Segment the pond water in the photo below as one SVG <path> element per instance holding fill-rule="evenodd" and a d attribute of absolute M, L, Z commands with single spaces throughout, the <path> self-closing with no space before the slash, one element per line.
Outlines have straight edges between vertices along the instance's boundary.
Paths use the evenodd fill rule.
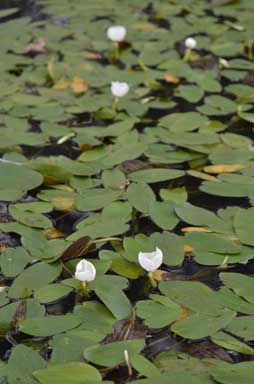
<path fill-rule="evenodd" d="M 3 10 L 13 8 L 18 8 L 18 12 L 13 15 L 7 16 L 4 20 L 24 16 L 28 16 L 32 18 L 33 21 L 35 21 L 42 18 L 41 10 L 42 8 L 38 1 L 30 0 L 3 0 L 0 5 L 0 9 Z"/>
<path fill-rule="evenodd" d="M 254 41 L 252 17 L 254 6 L 251 1 L 161 1 L 77 0 L 1 1 L 0 8 L 0 126 L 0 231 L 0 384 L 25 383 L 40 384 L 125 383 L 150 384 L 157 380 L 161 383 L 221 384 L 252 383 L 254 370 L 254 308 L 254 239 L 254 170 L 253 129 Z M 109 26 L 125 26 L 111 31 Z"/>

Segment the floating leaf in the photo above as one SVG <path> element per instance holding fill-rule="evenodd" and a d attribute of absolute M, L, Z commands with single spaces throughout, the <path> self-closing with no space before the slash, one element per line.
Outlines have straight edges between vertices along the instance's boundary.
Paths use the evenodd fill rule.
<path fill-rule="evenodd" d="M 35 370 L 42 369 L 46 366 L 46 363 L 39 353 L 31 349 L 24 345 L 17 345 L 12 351 L 8 364 L 7 369 L 7 374 L 8 382 L 13 384 L 18 382 L 24 384 L 35 384 L 36 382 L 32 374 Z"/>
<path fill-rule="evenodd" d="M 187 318 L 176 322 L 171 328 L 173 332 L 185 338 L 194 339 L 198 339 L 209 336 L 213 336 L 217 331 L 227 326 L 232 320 L 236 315 L 236 313 L 228 309 L 221 310 L 221 314 L 217 316 L 213 316 L 203 313 L 196 313 L 187 317 Z"/>
<path fill-rule="evenodd" d="M 0 166 L 1 188 L 0 189 L 0 199 L 6 201 L 14 201 L 22 196 L 27 191 L 35 188 L 41 184 L 43 180 L 43 178 L 41 174 L 23 166 L 22 164 L 18 165 L 11 164 L 5 163 L 1 163 Z"/>
<path fill-rule="evenodd" d="M 224 164 L 226 165 L 220 164 L 222 165 L 218 165 L 206 166 L 204 169 L 205 172 L 210 173 L 218 174 L 223 173 L 230 173 L 238 171 L 244 168 L 245 168 L 245 166 L 241 164 Z"/>
<path fill-rule="evenodd" d="M 148 169 L 144 170 L 138 171 L 130 173 L 129 177 L 132 181 L 148 183 L 153 183 L 161 181 L 174 179 L 180 177 L 184 175 L 184 172 L 179 170 L 159 169 Z"/>
<path fill-rule="evenodd" d="M 139 301 L 136 306 L 137 315 L 145 320 L 146 325 L 152 328 L 161 328 L 172 323 L 174 321 L 180 316 L 181 311 L 181 307 L 173 302 L 169 299 L 165 297 L 156 295 L 151 295 L 152 300 L 146 301 L 148 300 Z M 158 313 L 161 315 L 158 318 Z"/>
<path fill-rule="evenodd" d="M 43 337 L 54 335 L 60 333 L 65 332 L 78 326 L 81 322 L 80 318 L 72 314 L 67 314 L 69 315 L 48 316 L 41 318 L 32 318 L 25 320 L 21 322 L 19 327 L 20 331 L 29 335 Z"/>
<path fill-rule="evenodd" d="M 216 344 L 222 347 L 227 349 L 236 351 L 243 354 L 252 355 L 254 354 L 254 349 L 242 342 L 241 342 L 234 337 L 224 332 L 219 332 L 212 336 L 212 341 Z"/>
<path fill-rule="evenodd" d="M 123 289 L 127 288 L 128 281 L 124 278 L 117 276 L 101 276 L 94 281 L 91 285 L 91 288 L 94 289 L 96 294 L 100 299 L 108 308 L 118 320 L 121 319 L 130 318 L 132 310 L 131 305 L 126 295 L 124 294 Z"/>
<path fill-rule="evenodd" d="M 86 348 L 84 352 L 84 357 L 89 361 L 102 366 L 109 367 L 113 367 L 125 361 L 124 351 L 127 350 L 130 357 L 139 353 L 144 347 L 144 340 L 140 339 L 135 340 L 117 341 L 117 342 L 101 345 L 96 345 Z"/>
<path fill-rule="evenodd" d="M 140 212 L 144 213 L 148 213 L 150 204 L 153 201 L 155 201 L 155 196 L 152 189 L 146 184 L 144 183 L 131 183 L 126 192 L 128 200 L 133 207 Z"/>
<path fill-rule="evenodd" d="M 254 246 L 253 232 L 254 228 L 254 220 L 253 216 L 254 212 L 254 208 L 245 209 L 241 209 L 239 208 L 236 213 L 233 224 L 234 224 L 234 228 L 237 235 L 242 243 Z"/>
<path fill-rule="evenodd" d="M 174 204 L 169 201 L 163 202 L 154 201 L 150 203 L 149 210 L 149 214 L 151 218 L 159 227 L 163 229 L 170 230 L 174 229 L 177 224 L 178 224 L 179 220 L 175 213 L 174 208 Z"/>
<path fill-rule="evenodd" d="M 28 253 L 27 252 L 23 247 L 18 247 L 16 248 L 6 248 L 0 257 L 0 264 L 2 272 L 5 276 L 10 277 L 14 277 L 24 270 L 27 264 L 31 262 L 32 260 Z"/>
<path fill-rule="evenodd" d="M 115 200 L 117 200 L 121 195 L 121 193 L 117 191 L 114 191 L 110 189 L 106 189 L 100 188 L 102 189 L 96 189 L 84 191 L 81 196 L 77 199 L 77 206 L 79 210 L 86 211 L 95 210 L 100 209 L 108 205 Z"/>
<path fill-rule="evenodd" d="M 225 285 L 231 289 L 238 295 L 242 297 L 247 301 L 252 304 L 254 303 L 254 294 L 253 290 L 254 284 L 254 278 L 238 273 L 230 272 L 228 273 L 222 273 L 221 272 L 220 277 Z"/>
<path fill-rule="evenodd" d="M 61 384 L 65 383 L 74 384 L 83 384 L 81 383 L 93 384 L 93 383 L 97 384 L 101 382 L 101 376 L 98 370 L 92 366 L 81 362 L 69 362 L 71 363 L 58 364 L 50 366 L 45 369 L 41 370 L 37 370 L 33 372 L 34 377 L 42 384 Z"/>
<path fill-rule="evenodd" d="M 230 322 L 226 329 L 229 332 L 245 340 L 253 340 L 254 338 L 253 326 L 254 322 L 254 316 L 238 316 Z"/>
<path fill-rule="evenodd" d="M 220 367 L 216 368 L 212 375 L 217 382 L 224 384 L 237 384 L 241 381 L 241 384 L 250 384 L 253 377 L 254 369 L 254 367 L 252 362 L 241 362 L 241 363 L 229 365 L 220 368 Z"/>
<path fill-rule="evenodd" d="M 71 288 L 60 284 L 51 284 L 47 286 L 44 286 L 35 291 L 35 298 L 41 303 L 50 303 L 58 300 L 63 297 L 67 296 L 72 290 Z"/>
<path fill-rule="evenodd" d="M 189 102 L 194 103 L 196 103 L 201 100 L 204 94 L 204 92 L 200 87 L 193 85 L 182 85 L 177 88 L 178 93 L 178 97 L 179 96 L 185 99 Z"/>
<path fill-rule="evenodd" d="M 33 291 L 44 286 L 53 281 L 58 277 L 62 269 L 60 265 L 49 265 L 43 262 L 40 262 L 31 266 L 27 269 L 22 272 L 14 281 L 9 290 L 8 294 L 10 298 L 16 298 L 21 297 L 24 291 L 28 289 L 28 292 Z"/>

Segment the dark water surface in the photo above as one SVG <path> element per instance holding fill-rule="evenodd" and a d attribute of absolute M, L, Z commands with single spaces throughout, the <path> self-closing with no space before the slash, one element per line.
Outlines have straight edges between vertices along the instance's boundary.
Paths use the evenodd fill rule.
<path fill-rule="evenodd" d="M 0 9 L 2 9 L 15 8 L 15 7 L 19 8 L 19 11 L 13 15 L 4 18 L 4 21 L 16 18 L 17 17 L 22 17 L 27 16 L 31 17 L 33 21 L 42 20 L 43 16 L 41 12 L 42 8 L 38 1 L 32 0 L 1 0 L 0 5 Z"/>

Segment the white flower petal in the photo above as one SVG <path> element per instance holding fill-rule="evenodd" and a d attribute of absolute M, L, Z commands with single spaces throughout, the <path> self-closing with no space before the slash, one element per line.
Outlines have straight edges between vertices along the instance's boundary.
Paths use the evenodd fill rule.
<path fill-rule="evenodd" d="M 113 81 L 111 84 L 111 91 L 113 95 L 114 96 L 119 98 L 125 96 L 129 91 L 129 87 L 128 83 L 124 82 Z"/>
<path fill-rule="evenodd" d="M 186 48 L 188 48 L 192 49 L 196 48 L 197 44 L 197 42 L 194 38 L 190 37 L 185 40 L 185 44 Z"/>
<path fill-rule="evenodd" d="M 229 63 L 226 59 L 222 58 L 219 58 L 219 64 L 221 64 L 221 66 L 225 68 L 229 68 L 230 67 Z"/>
<path fill-rule="evenodd" d="M 127 31 L 125 27 L 123 26 L 112 26 L 108 28 L 107 33 L 107 37 L 114 42 L 118 42 L 123 41 L 126 35 Z"/>
<path fill-rule="evenodd" d="M 156 250 L 153 252 L 139 252 L 138 257 L 139 262 L 142 268 L 149 272 L 152 272 L 158 269 L 162 263 L 163 259 L 163 254 L 161 250 L 157 247 L 156 246 Z"/>
<path fill-rule="evenodd" d="M 84 259 L 83 259 L 76 265 L 75 278 L 83 282 L 87 282 L 92 281 L 95 279 L 96 274 L 96 270 L 93 264 L 90 262 Z"/>

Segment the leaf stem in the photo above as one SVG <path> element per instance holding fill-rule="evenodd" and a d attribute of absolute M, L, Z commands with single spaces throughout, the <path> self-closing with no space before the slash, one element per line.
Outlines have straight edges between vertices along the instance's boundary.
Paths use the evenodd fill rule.
<path fill-rule="evenodd" d="M 187 48 L 184 55 L 183 60 L 185 62 L 187 62 L 189 59 L 191 55 L 191 51 L 192 52 L 191 48 Z"/>
<path fill-rule="evenodd" d="M 112 43 L 114 44 L 114 48 L 113 57 L 115 62 L 118 62 L 119 60 L 120 54 L 119 43 L 117 42 Z"/>
<path fill-rule="evenodd" d="M 88 283 L 84 281 L 83 283 L 82 281 L 82 291 L 85 298 L 86 296 L 86 299 L 89 295 Z"/>
<path fill-rule="evenodd" d="M 112 104 L 112 109 L 114 113 L 117 113 L 117 108 L 119 100 L 119 98 L 115 97 Z"/>
<path fill-rule="evenodd" d="M 148 274 L 149 280 L 153 288 L 157 288 L 157 284 L 154 278 L 153 273 L 154 272 L 149 272 Z"/>
<path fill-rule="evenodd" d="M 128 375 L 131 376 L 132 376 L 132 368 L 130 363 L 128 351 L 126 350 L 125 349 L 124 354 L 125 362 L 128 369 Z"/>
<path fill-rule="evenodd" d="M 109 237 L 107 238 L 103 238 L 95 240 L 92 241 L 92 243 L 96 244 L 98 243 L 110 241 L 122 241 L 122 239 L 121 238 L 113 237 Z"/>

